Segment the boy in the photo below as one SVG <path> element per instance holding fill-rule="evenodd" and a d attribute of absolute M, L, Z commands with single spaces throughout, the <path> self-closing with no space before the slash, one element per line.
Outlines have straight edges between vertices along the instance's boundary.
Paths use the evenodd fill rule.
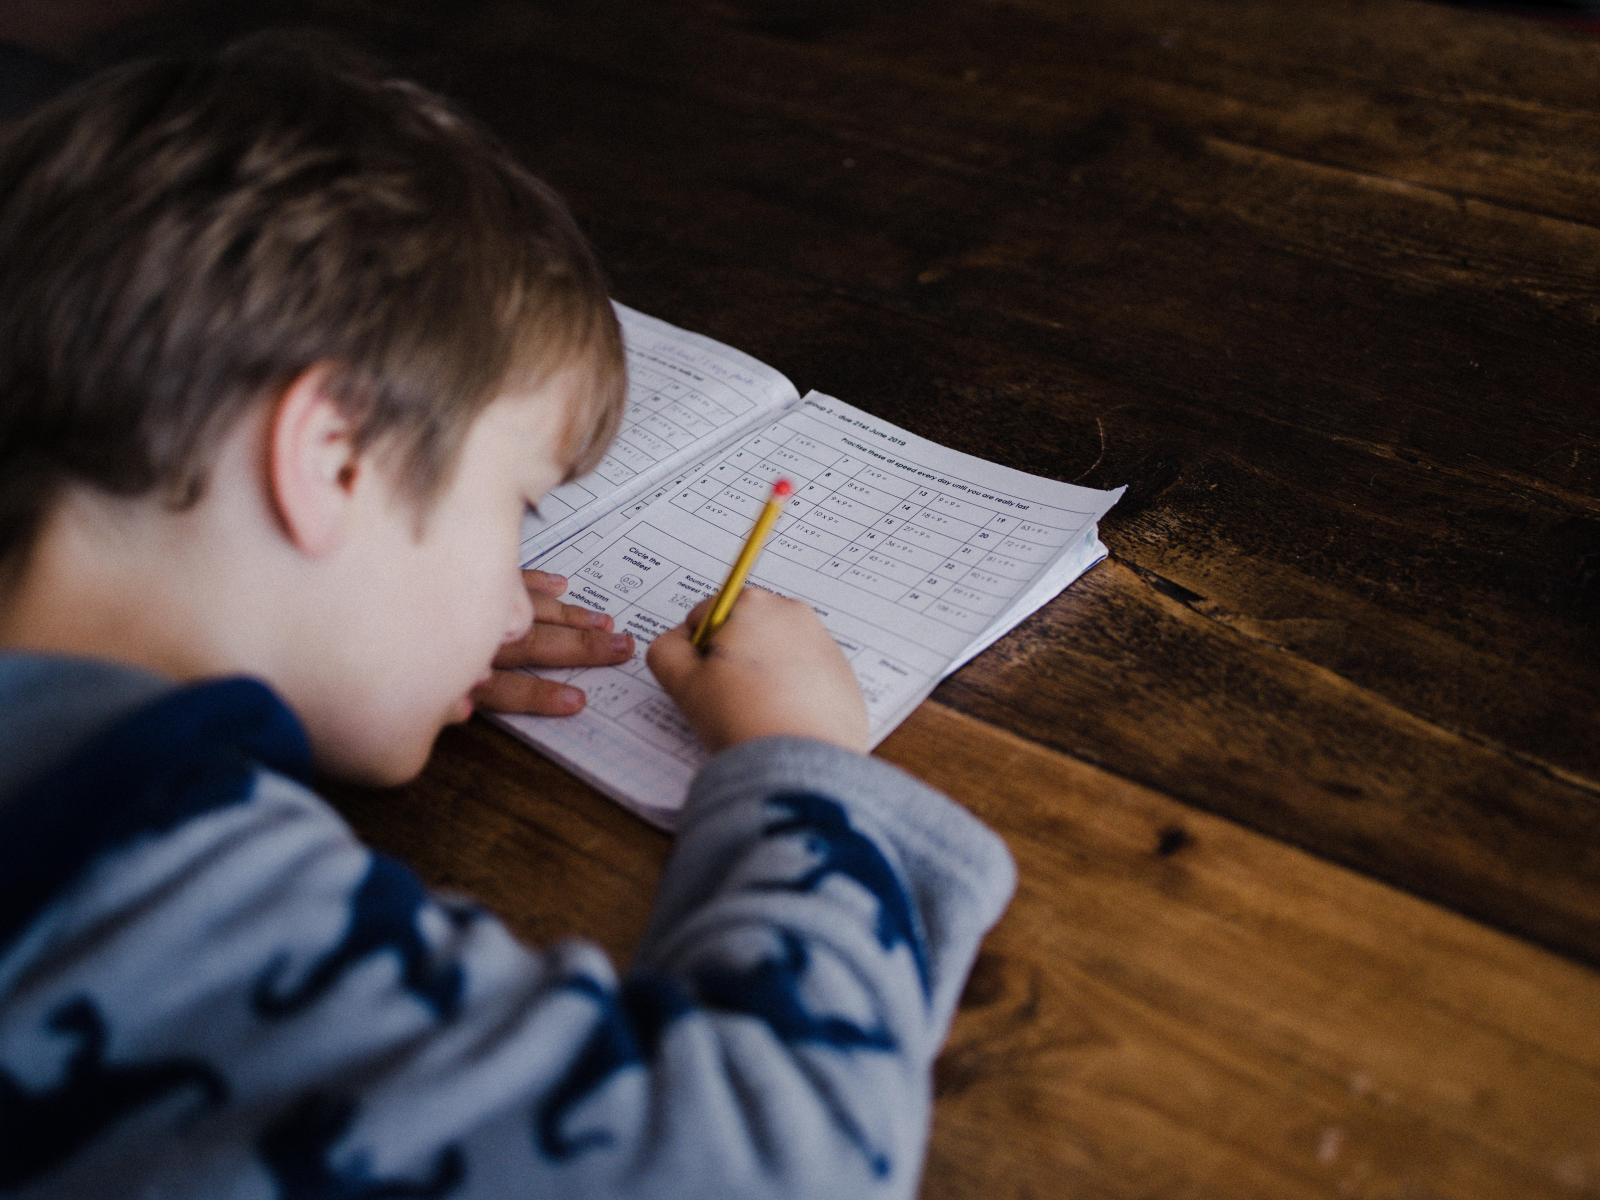
<path fill-rule="evenodd" d="M 520 693 L 492 664 L 613 661 L 628 652 L 515 569 L 524 506 L 594 463 L 615 428 L 624 389 L 619 334 L 593 257 L 557 199 L 441 100 L 322 48 L 258 41 L 212 59 L 139 64 L 90 81 L 16 127 L 0 149 L 0 944 L 0 1193 L 44 1197 L 912 1196 L 930 1115 L 929 1069 L 980 937 L 1005 905 L 1014 875 L 1003 846 L 966 813 L 887 765 L 864 757 L 865 709 L 841 654 L 808 608 L 762 593 L 747 594 L 704 658 L 688 646 L 687 626 L 655 641 L 648 662 L 717 756 L 695 781 L 638 961 L 625 979 L 581 942 L 533 953 L 470 904 L 429 894 L 406 868 L 363 847 L 305 782 L 314 767 L 359 780 L 395 783 L 419 771 L 442 724 L 467 718 L 475 695 L 556 711 L 558 694 Z"/>

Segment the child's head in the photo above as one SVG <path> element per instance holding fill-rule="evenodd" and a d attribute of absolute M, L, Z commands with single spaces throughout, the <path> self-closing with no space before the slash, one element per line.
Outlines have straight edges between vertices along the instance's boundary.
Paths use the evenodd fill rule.
<path fill-rule="evenodd" d="M 0 143 L 0 596 L 23 585 L 57 515 L 75 495 L 138 504 L 179 516 L 240 481 L 219 476 L 226 462 L 261 465 L 260 480 L 290 542 L 301 537 L 281 477 L 296 431 L 280 428 L 289 396 L 315 394 L 325 423 L 299 435 L 340 439 L 342 485 L 353 462 L 382 477 L 395 509 L 405 509 L 415 546 L 426 544 L 435 511 L 474 502 L 458 469 L 475 428 L 493 423 L 496 436 L 535 435 L 555 444 L 515 449 L 531 461 L 543 449 L 561 476 L 591 467 L 615 430 L 624 386 L 619 333 L 595 259 L 560 201 L 489 137 L 436 97 L 317 42 L 273 40 L 248 43 L 214 57 L 141 63 L 99 76 L 29 117 Z M 407 772 L 336 751 L 325 757 L 358 774 L 396 777 Z M 223 451 L 247 429 L 256 448 L 231 461 Z M 292 695 L 303 715 L 320 701 Z M 463 662 L 470 682 L 486 664 Z M 515 555 L 499 533 L 496 553 Z M 521 395 L 521 409 L 495 402 Z M 508 593 L 515 562 L 503 568 Z"/>

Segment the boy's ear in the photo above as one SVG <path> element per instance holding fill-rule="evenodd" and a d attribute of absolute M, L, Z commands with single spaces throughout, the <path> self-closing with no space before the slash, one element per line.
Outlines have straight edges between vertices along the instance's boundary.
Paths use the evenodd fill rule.
<path fill-rule="evenodd" d="M 337 548 L 343 539 L 351 511 L 355 487 L 364 466 L 353 445 L 354 428 L 328 390 L 331 371 L 324 365 L 310 367 L 294 378 L 273 402 L 267 426 L 267 482 L 272 505 L 286 535 L 302 552 L 319 558 Z"/>

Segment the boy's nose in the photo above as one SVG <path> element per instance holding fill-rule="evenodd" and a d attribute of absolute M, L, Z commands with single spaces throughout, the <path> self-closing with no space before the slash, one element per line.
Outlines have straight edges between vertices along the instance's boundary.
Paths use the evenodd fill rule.
<path fill-rule="evenodd" d="M 514 572 L 513 596 L 504 641 L 514 641 L 525 635 L 530 630 L 535 612 L 520 569 Z"/>

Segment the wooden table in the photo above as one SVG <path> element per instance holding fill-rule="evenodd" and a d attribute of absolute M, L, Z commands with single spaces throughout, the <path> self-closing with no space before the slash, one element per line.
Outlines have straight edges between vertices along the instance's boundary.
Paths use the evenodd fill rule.
<path fill-rule="evenodd" d="M 926 1197 L 1508 1198 L 1600 1196 L 1600 339 L 1600 43 L 1535 23 L 1398 0 L 1307 5 L 1256 0 L 1020 0 L 481 3 L 325 1 L 224 18 L 204 9 L 124 38 L 216 37 L 285 12 L 344 28 L 465 101 L 571 200 L 626 302 L 748 350 L 790 374 L 936 439 L 1035 473 L 1129 491 L 1101 528 L 1112 557 L 944 685 L 879 751 L 959 797 L 1005 835 L 1021 865 L 1021 892 L 983 950 L 943 1059 Z M 475 892 L 533 941 L 583 932 L 625 958 L 644 921 L 667 840 L 486 724 L 447 733 L 425 777 L 400 793 L 340 795 L 357 829 L 442 884 Z"/>

